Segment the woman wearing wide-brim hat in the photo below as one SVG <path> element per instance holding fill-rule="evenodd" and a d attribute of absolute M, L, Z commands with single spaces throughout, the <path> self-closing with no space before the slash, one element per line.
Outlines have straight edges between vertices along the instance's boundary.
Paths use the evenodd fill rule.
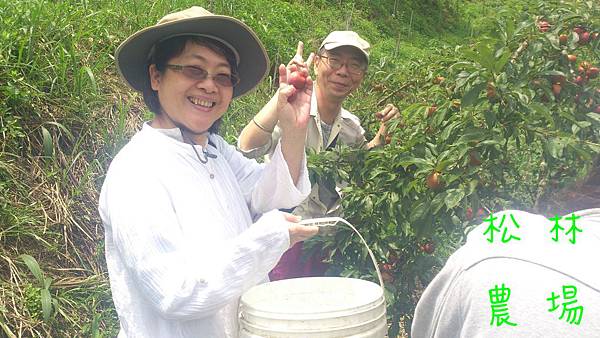
<path fill-rule="evenodd" d="M 271 162 L 265 165 L 245 158 L 217 134 L 218 126 L 232 99 L 250 91 L 264 78 L 268 69 L 268 60 L 264 47 L 251 29 L 235 18 L 215 15 L 197 6 L 164 16 L 157 24 L 138 31 L 120 45 L 115 55 L 119 72 L 131 87 L 143 93 L 145 103 L 155 114 L 116 156 L 111 164 L 102 188 L 99 209 L 105 229 L 105 248 L 113 298 L 121 323 L 120 337 L 237 337 L 237 310 L 239 296 L 250 287 L 267 280 L 267 274 L 290 245 L 314 235 L 318 229 L 297 225 L 297 219 L 273 209 L 294 207 L 310 192 L 304 149 L 311 94 L 310 77 L 305 90 L 297 90 L 286 82 L 290 72 L 297 71 L 307 74 L 305 69 L 279 67 L 280 87 L 276 95 L 280 125 L 284 135 Z"/>

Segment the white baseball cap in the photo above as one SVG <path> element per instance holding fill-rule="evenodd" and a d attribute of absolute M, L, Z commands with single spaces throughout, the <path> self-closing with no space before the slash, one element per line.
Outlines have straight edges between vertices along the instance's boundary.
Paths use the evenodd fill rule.
<path fill-rule="evenodd" d="M 352 31 L 332 31 L 323 41 L 319 49 L 323 48 L 326 50 L 331 50 L 343 46 L 351 46 L 356 48 L 360 50 L 365 56 L 368 62 L 369 58 L 369 52 L 370 44 L 359 36 L 356 32 Z"/>

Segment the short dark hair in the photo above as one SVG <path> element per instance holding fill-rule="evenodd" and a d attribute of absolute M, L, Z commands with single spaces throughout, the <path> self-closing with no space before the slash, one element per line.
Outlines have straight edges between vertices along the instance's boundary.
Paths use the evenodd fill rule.
<path fill-rule="evenodd" d="M 237 74 L 237 62 L 234 52 L 224 44 L 216 40 L 205 37 L 189 35 L 178 36 L 156 43 L 153 47 L 148 59 L 146 68 L 155 63 L 157 69 L 161 74 L 164 72 L 169 60 L 178 56 L 183 52 L 188 42 L 204 46 L 225 57 L 230 66 L 232 74 Z M 142 91 L 144 102 L 151 112 L 157 115 L 162 113 L 162 108 L 156 91 L 152 89 L 150 79 L 149 72 Z M 219 118 L 209 129 L 209 133 L 217 134 L 223 118 Z"/>

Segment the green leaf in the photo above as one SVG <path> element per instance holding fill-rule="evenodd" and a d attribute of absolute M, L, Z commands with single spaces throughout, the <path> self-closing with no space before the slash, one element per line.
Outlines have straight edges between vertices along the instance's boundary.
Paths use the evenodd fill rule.
<path fill-rule="evenodd" d="M 553 129 L 555 128 L 555 122 L 552 116 L 552 115 L 547 107 L 539 103 L 534 102 L 529 105 L 529 108 L 533 110 L 535 112 L 540 115 L 550 124 Z"/>
<path fill-rule="evenodd" d="M 38 280 L 40 287 L 44 287 L 44 278 L 43 273 L 39 266 L 38 262 L 32 256 L 25 254 L 23 254 L 18 257 L 26 264 L 26 265 L 37 280 Z"/>
<path fill-rule="evenodd" d="M 435 169 L 436 171 L 441 172 L 445 171 L 446 168 L 451 164 L 456 162 L 456 160 L 454 159 L 445 159 L 447 160 L 440 161 L 437 165 Z"/>
<path fill-rule="evenodd" d="M 510 51 L 508 50 L 507 50 L 503 52 L 503 53 L 494 64 L 494 71 L 495 73 L 499 73 L 505 66 L 510 59 L 511 55 Z"/>
<path fill-rule="evenodd" d="M 461 189 L 451 189 L 447 191 L 446 199 L 445 200 L 446 206 L 448 210 L 455 208 L 460 203 L 464 196 L 464 191 Z"/>
<path fill-rule="evenodd" d="M 409 218 L 411 222 L 415 222 L 421 220 L 429 209 L 428 205 L 422 202 L 419 202 L 411 211 L 411 213 Z"/>
<path fill-rule="evenodd" d="M 92 86 L 93 92 L 97 92 L 97 85 L 94 74 L 89 66 L 83 66 L 80 70 L 80 76 L 87 75 L 87 76 L 89 79 Z"/>
<path fill-rule="evenodd" d="M 564 72 L 553 70 L 547 70 L 549 71 L 545 71 L 539 74 L 542 76 L 566 76 Z"/>
<path fill-rule="evenodd" d="M 463 108 L 470 106 L 476 103 L 476 102 L 479 97 L 479 95 L 484 88 L 486 87 L 486 83 L 480 83 L 475 85 L 467 92 L 466 92 L 461 101 L 461 104 Z"/>
<path fill-rule="evenodd" d="M 52 298 L 50 294 L 48 289 L 41 289 L 41 301 L 42 305 L 43 319 L 47 322 L 52 314 Z"/>
<path fill-rule="evenodd" d="M 52 157 L 54 152 L 53 145 L 52 137 L 48 130 L 44 127 L 43 126 L 41 127 L 42 131 L 43 146 L 42 155 L 49 158 L 51 158 Z"/>
<path fill-rule="evenodd" d="M 586 116 L 598 123 L 600 123 L 600 114 L 592 112 L 588 113 L 587 112 Z"/>
<path fill-rule="evenodd" d="M 545 148 L 549 155 L 557 159 L 558 159 L 562 156 L 565 145 L 565 143 L 559 138 L 550 138 L 545 144 Z"/>
<path fill-rule="evenodd" d="M 486 123 L 486 124 L 490 129 L 494 127 L 497 121 L 496 115 L 494 111 L 490 110 L 485 110 L 483 113 Z"/>

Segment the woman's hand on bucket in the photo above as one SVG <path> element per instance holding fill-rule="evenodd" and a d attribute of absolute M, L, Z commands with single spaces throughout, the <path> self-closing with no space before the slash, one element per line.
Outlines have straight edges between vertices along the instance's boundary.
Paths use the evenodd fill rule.
<path fill-rule="evenodd" d="M 308 239 L 312 237 L 318 233 L 319 229 L 317 226 L 311 226 L 299 224 L 298 223 L 301 219 L 300 217 L 288 213 L 284 213 L 286 221 L 290 222 L 288 226 L 289 235 L 290 239 L 290 247 L 297 243 Z"/>

